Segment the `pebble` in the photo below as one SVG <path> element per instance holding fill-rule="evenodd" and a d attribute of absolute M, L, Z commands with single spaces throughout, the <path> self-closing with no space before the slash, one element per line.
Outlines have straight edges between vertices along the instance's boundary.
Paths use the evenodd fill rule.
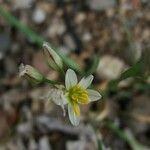
<path fill-rule="evenodd" d="M 92 36 L 89 32 L 85 32 L 82 36 L 83 43 L 84 42 L 88 42 L 92 40 Z"/>
<path fill-rule="evenodd" d="M 27 122 L 25 123 L 19 124 L 17 128 L 17 132 L 20 133 L 18 134 L 24 137 L 29 137 L 31 135 L 32 131 L 32 126 L 31 122 Z"/>
<path fill-rule="evenodd" d="M 77 24 L 81 24 L 86 18 L 86 14 L 84 13 L 78 13 L 76 17 L 75 18 L 75 23 Z"/>
<path fill-rule="evenodd" d="M 45 137 L 40 138 L 39 143 L 39 150 L 51 150 L 51 147 L 49 142 L 48 137 L 44 136 Z"/>
<path fill-rule="evenodd" d="M 96 10 L 106 9 L 110 7 L 114 7 L 116 5 L 116 1 L 114 0 L 91 0 L 93 1 L 89 1 L 89 5 L 91 9 Z"/>
<path fill-rule="evenodd" d="M 14 0 L 13 3 L 14 9 L 23 9 L 31 7 L 31 6 L 34 1 L 35 0 Z"/>
<path fill-rule="evenodd" d="M 67 150 L 85 150 L 85 147 L 86 143 L 82 141 L 78 140 L 79 141 L 68 141 L 67 144 Z"/>
<path fill-rule="evenodd" d="M 62 45 L 57 48 L 62 51 L 65 55 L 69 55 L 70 53 L 70 52 L 69 48 L 63 45 Z"/>
<path fill-rule="evenodd" d="M 46 18 L 46 14 L 45 11 L 40 8 L 36 8 L 33 12 L 32 17 L 33 21 L 38 24 L 40 24 L 44 22 Z"/>
<path fill-rule="evenodd" d="M 112 80 L 118 78 L 123 71 L 124 69 L 125 71 L 126 66 L 123 61 L 116 57 L 108 55 L 106 55 L 102 57 L 101 56 L 100 61 L 97 69 L 97 73 L 98 77 L 103 78 L 101 79 Z"/>
<path fill-rule="evenodd" d="M 141 58 L 142 54 L 142 46 L 140 42 L 134 42 L 133 44 L 135 45 L 135 49 L 133 49 L 134 58 L 134 62 L 136 62 Z"/>
<path fill-rule="evenodd" d="M 69 48 L 71 50 L 75 50 L 76 46 L 76 45 L 72 37 L 68 34 L 64 36 L 64 42 L 65 46 Z"/>
<path fill-rule="evenodd" d="M 53 3 L 48 2 L 50 1 L 41 1 L 39 2 L 38 3 L 40 8 L 45 11 L 48 15 L 50 15 L 56 12 L 56 5 Z"/>
<path fill-rule="evenodd" d="M 50 25 L 49 26 L 47 31 L 49 35 L 48 36 L 52 38 L 58 35 L 60 36 L 66 31 L 66 27 L 63 21 L 57 18 L 54 18 Z"/>

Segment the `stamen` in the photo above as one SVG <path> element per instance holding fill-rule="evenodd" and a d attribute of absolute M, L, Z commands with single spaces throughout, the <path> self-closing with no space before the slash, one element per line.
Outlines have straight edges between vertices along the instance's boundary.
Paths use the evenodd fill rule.
<path fill-rule="evenodd" d="M 71 102 L 74 102 L 82 104 L 87 104 L 89 102 L 88 91 L 87 93 L 86 89 L 84 89 L 78 85 L 76 85 L 70 89 L 68 93 L 68 96 Z"/>

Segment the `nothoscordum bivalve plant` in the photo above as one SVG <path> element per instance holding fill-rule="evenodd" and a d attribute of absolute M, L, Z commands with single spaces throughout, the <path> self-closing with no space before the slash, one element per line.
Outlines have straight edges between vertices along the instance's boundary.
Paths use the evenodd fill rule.
<path fill-rule="evenodd" d="M 29 65 L 25 65 L 21 64 L 19 70 L 19 75 L 26 78 L 30 81 L 37 84 L 42 83 L 47 83 L 51 85 L 51 87 L 47 96 L 46 97 L 48 100 L 52 100 L 55 104 L 61 106 L 62 110 L 63 108 L 64 115 L 65 117 L 65 106 L 67 106 L 69 118 L 72 124 L 76 126 L 79 124 L 80 118 L 80 110 L 79 106 L 87 104 L 93 101 L 99 100 L 101 97 L 100 93 L 94 90 L 88 88 L 92 82 L 94 77 L 92 75 L 82 78 L 80 82 L 77 81 L 77 77 L 75 72 L 71 69 L 68 69 L 65 76 L 65 86 L 55 81 L 50 80 L 43 76 L 38 70 L 33 67 Z M 51 67 L 60 73 L 61 73 L 65 74 L 63 70 L 63 62 L 59 55 L 50 47 L 48 43 L 44 43 L 43 45 L 44 49 L 44 53 L 49 66 Z"/>
<path fill-rule="evenodd" d="M 69 118 L 72 124 L 76 126 L 79 124 L 80 118 L 80 110 L 79 106 L 80 104 L 83 105 L 87 104 L 93 101 L 99 100 L 101 97 L 100 93 L 96 91 L 91 89 L 86 89 L 89 87 L 93 80 L 93 75 L 91 75 L 87 77 L 82 78 L 80 82 L 78 83 L 76 74 L 73 70 L 69 69 L 68 69 L 65 76 L 65 90 L 62 94 L 61 92 L 60 101 L 58 104 L 58 97 L 54 96 L 50 98 L 58 105 L 61 105 L 63 109 L 65 104 L 66 105 L 67 104 Z"/>

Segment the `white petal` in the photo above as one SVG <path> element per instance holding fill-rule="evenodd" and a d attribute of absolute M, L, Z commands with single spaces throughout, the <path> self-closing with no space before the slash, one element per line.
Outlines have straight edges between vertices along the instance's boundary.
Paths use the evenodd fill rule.
<path fill-rule="evenodd" d="M 72 109 L 72 108 L 70 104 L 68 104 L 68 113 L 70 121 L 72 124 L 72 125 L 76 126 L 79 125 L 80 120 L 79 117 L 76 116 Z"/>
<path fill-rule="evenodd" d="M 92 83 L 94 76 L 93 75 L 89 75 L 89 76 L 85 78 L 85 77 L 81 79 L 81 82 L 80 80 L 79 85 L 83 87 L 84 88 L 90 87 L 88 86 Z"/>
<path fill-rule="evenodd" d="M 57 105 L 62 105 L 60 106 L 67 104 L 67 100 L 63 94 L 63 91 L 59 89 L 52 88 L 51 90 L 50 88 L 49 95 L 49 100 L 51 100 Z"/>
<path fill-rule="evenodd" d="M 65 104 L 69 103 L 68 102 L 66 98 L 63 94 L 63 91 L 59 89 L 57 89 L 53 88 L 55 89 L 50 89 L 48 100 L 52 100 L 55 104 L 60 106 L 61 107 L 63 111 L 63 114 L 65 117 L 66 113 L 65 108 Z"/>
<path fill-rule="evenodd" d="M 64 105 L 65 105 L 69 102 L 68 101 L 65 95 L 63 94 L 62 93 L 61 98 L 62 100 Z"/>
<path fill-rule="evenodd" d="M 101 96 L 99 92 L 96 91 L 91 89 L 87 89 L 89 95 L 90 101 L 96 101 L 100 99 L 101 99 L 102 96 Z"/>
<path fill-rule="evenodd" d="M 66 89 L 68 90 L 73 86 L 77 84 L 77 78 L 76 74 L 73 70 L 69 69 L 68 69 L 66 73 L 65 80 Z"/>

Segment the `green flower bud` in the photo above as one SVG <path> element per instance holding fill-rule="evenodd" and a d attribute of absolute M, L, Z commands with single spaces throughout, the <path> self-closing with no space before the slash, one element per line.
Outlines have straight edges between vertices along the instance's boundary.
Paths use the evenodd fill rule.
<path fill-rule="evenodd" d="M 41 83 L 42 82 L 44 78 L 42 74 L 41 73 L 40 74 L 38 70 L 29 65 L 25 65 L 24 67 L 24 64 L 21 64 L 19 68 L 19 75 L 20 77 L 24 77 L 30 81 L 35 84 Z"/>
<path fill-rule="evenodd" d="M 57 70 L 61 69 L 62 71 L 63 67 L 63 63 L 62 60 L 58 54 L 53 50 L 47 42 L 46 41 L 43 45 L 44 50 L 44 54 L 46 58 L 48 65 L 54 69 Z"/>

